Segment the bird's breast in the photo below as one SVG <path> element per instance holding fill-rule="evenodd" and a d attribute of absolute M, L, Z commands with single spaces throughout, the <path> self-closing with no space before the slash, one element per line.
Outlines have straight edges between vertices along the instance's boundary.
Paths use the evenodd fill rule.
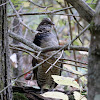
<path fill-rule="evenodd" d="M 52 33 L 51 33 L 42 39 L 41 40 L 41 45 L 39 45 L 43 48 L 48 47 L 58 46 L 59 44 L 56 36 Z"/>

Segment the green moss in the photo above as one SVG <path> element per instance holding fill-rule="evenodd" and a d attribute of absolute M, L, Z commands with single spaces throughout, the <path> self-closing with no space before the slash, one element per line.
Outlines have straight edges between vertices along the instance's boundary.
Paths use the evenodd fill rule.
<path fill-rule="evenodd" d="M 3 81 L 1 81 L 0 86 L 1 91 L 2 90 L 4 86 Z"/>
<path fill-rule="evenodd" d="M 73 95 L 68 95 L 69 99 L 70 100 L 75 100 Z"/>
<path fill-rule="evenodd" d="M 28 100 L 28 97 L 27 99 L 23 93 L 14 92 L 16 93 L 13 93 L 13 100 Z"/>
<path fill-rule="evenodd" d="M 95 24 L 94 21 L 91 21 L 89 29 L 93 28 Z"/>
<path fill-rule="evenodd" d="M 93 21 L 91 21 L 89 29 L 91 32 L 92 33 L 96 34 L 100 34 L 100 25 L 99 24 L 95 24 L 95 22 Z"/>
<path fill-rule="evenodd" d="M 92 31 L 95 29 L 95 25 L 94 21 L 91 21 L 90 25 L 89 30 Z"/>

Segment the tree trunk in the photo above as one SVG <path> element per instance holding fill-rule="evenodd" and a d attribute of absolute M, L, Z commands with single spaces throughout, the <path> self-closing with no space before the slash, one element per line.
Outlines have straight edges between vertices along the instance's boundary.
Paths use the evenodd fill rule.
<path fill-rule="evenodd" d="M 86 0 L 65 0 L 72 5 L 78 12 L 81 17 L 89 23 L 90 23 L 95 13 L 91 7 L 84 1 Z"/>
<path fill-rule="evenodd" d="M 100 0 L 98 0 L 97 6 L 96 9 L 96 13 L 94 17 L 92 22 L 91 23 L 90 29 L 91 33 L 91 40 L 89 53 L 88 66 L 88 100 L 100 100 Z"/>
<path fill-rule="evenodd" d="M 22 51 L 14 50 L 13 49 L 13 53 L 16 53 L 17 57 L 17 68 L 13 67 L 13 71 L 14 77 L 17 77 L 22 74 L 22 67 L 21 69 L 22 65 L 22 59 L 21 61 L 22 57 Z M 14 29 L 13 27 L 13 32 L 21 36 L 22 36 L 22 26 L 19 21 L 17 17 L 15 16 L 13 21 L 13 25 Z M 21 45 L 22 44 L 18 41 L 14 39 L 13 38 L 13 43 L 17 45 Z M 21 85 L 18 81 L 17 84 L 17 85 Z M 22 11 L 22 7 L 20 11 L 21 13 Z M 18 79 L 20 80 L 23 78 Z M 17 6 L 18 5 L 14 6 L 17 7 Z"/>
<path fill-rule="evenodd" d="M 6 10 L 7 12 L 6 7 L 7 9 L 6 5 L 7 4 L 0 6 L 0 100 L 12 100 L 11 86 L 10 85 L 7 89 L 3 90 L 4 88 L 10 84 L 10 70 L 11 68 L 10 69 L 9 54 L 9 47 L 8 40 L 9 34 L 7 32 L 7 14 Z M 0 5 L 7 2 L 7 0 L 0 0 Z"/>

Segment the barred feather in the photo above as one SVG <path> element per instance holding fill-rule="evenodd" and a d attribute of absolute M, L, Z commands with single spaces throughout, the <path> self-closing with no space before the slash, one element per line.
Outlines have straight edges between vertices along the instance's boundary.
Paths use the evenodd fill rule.
<path fill-rule="evenodd" d="M 52 89 L 56 86 L 55 83 L 52 78 L 51 75 L 61 75 L 61 73 L 60 69 L 57 68 L 53 66 L 47 73 L 45 73 L 51 65 L 46 62 L 44 63 L 32 72 L 34 73 L 37 80 L 37 82 L 40 88 L 47 88 L 51 89 L 50 88 Z M 34 43 L 38 46 L 40 46 L 42 48 L 54 46 L 59 46 L 59 45 L 56 35 L 50 32 L 50 31 L 45 30 L 43 31 L 42 29 L 42 33 L 37 33 L 33 42 Z M 34 59 L 33 59 L 32 63 L 33 67 L 37 64 L 35 63 L 39 63 L 42 61 L 38 61 Z M 53 60 L 52 58 L 47 61 L 53 64 L 55 62 L 54 59 Z M 51 55 L 56 51 L 53 51 L 49 52 L 46 53 L 44 54 Z M 57 61 L 56 65 L 60 67 L 62 66 L 60 62 L 59 64 Z M 46 58 L 40 55 L 40 58 L 46 59 Z M 60 55 L 60 53 L 55 55 L 59 57 Z M 39 31 L 39 26 L 38 29 Z"/>

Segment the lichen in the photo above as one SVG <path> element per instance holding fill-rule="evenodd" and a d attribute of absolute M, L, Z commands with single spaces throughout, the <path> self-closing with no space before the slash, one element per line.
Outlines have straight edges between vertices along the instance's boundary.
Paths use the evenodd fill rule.
<path fill-rule="evenodd" d="M 27 96 L 26 98 L 25 95 L 22 93 L 15 92 L 14 94 L 13 92 L 13 100 L 28 100 Z"/>

